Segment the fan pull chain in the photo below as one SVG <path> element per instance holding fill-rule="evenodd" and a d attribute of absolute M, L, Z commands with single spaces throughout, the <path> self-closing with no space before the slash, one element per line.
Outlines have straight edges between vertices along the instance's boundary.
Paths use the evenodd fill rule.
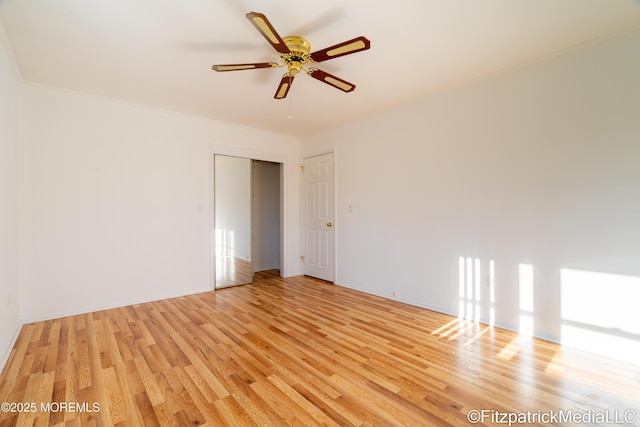
<path fill-rule="evenodd" d="M 292 110 L 292 95 L 289 95 L 289 112 L 288 119 L 293 119 Z M 292 77 L 293 76 L 289 75 L 289 88 L 291 87 L 292 81 Z"/>

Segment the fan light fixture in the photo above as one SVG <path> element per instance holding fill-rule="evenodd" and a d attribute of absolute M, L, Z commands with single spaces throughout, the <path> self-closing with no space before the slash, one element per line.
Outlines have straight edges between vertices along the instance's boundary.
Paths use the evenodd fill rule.
<path fill-rule="evenodd" d="M 213 65 L 212 69 L 219 72 L 246 70 L 250 69 L 287 67 L 287 71 L 283 76 L 274 96 L 275 99 L 284 99 L 287 95 L 295 78 L 302 70 L 313 78 L 345 92 L 351 92 L 357 87 L 353 84 L 314 67 L 304 68 L 308 64 L 313 64 L 346 55 L 359 52 L 370 48 L 370 41 L 366 38 L 361 36 L 318 51 L 311 53 L 311 44 L 307 39 L 297 36 L 280 37 L 265 15 L 255 12 L 251 12 L 245 15 L 255 27 L 280 55 L 281 64 L 273 62 L 241 64 L 231 64 Z M 293 118 L 290 112 L 289 118 Z"/>

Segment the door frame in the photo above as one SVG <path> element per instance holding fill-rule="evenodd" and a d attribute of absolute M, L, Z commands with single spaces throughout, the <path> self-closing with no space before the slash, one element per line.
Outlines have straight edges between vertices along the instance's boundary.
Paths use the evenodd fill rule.
<path fill-rule="evenodd" d="M 288 234 L 287 221 L 288 216 L 286 208 L 288 201 L 287 193 L 285 190 L 289 185 L 287 172 L 287 168 L 291 163 L 287 155 L 283 154 L 271 153 L 245 148 L 236 147 L 217 144 L 210 144 L 209 149 L 208 161 L 209 167 L 209 250 L 210 289 L 215 290 L 216 265 L 215 264 L 215 199 L 214 194 L 215 186 L 214 155 L 222 155 L 245 158 L 252 160 L 259 160 L 282 164 L 281 168 L 280 191 L 280 219 L 281 223 L 280 234 L 280 270 L 283 277 L 287 275 L 290 267 L 286 255 L 288 251 L 286 235 Z"/>
<path fill-rule="evenodd" d="M 338 159 L 337 150 L 332 149 L 330 150 L 308 153 L 300 157 L 300 232 L 300 242 L 301 254 L 306 251 L 305 246 L 304 213 L 304 174 L 303 170 L 304 160 L 311 158 L 329 154 L 333 156 L 333 205 L 334 210 L 333 215 L 334 221 L 336 225 L 333 229 L 334 236 L 333 243 L 333 283 L 338 283 L 338 249 L 339 229 L 340 219 L 338 215 L 338 192 L 337 177 Z M 301 274 L 304 274 L 304 265 L 302 263 Z"/>

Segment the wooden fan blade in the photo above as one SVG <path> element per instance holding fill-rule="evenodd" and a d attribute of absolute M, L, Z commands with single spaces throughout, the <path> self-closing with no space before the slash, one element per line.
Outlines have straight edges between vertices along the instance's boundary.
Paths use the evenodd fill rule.
<path fill-rule="evenodd" d="M 286 73 L 281 80 L 274 96 L 274 99 L 284 99 L 287 95 L 290 88 L 294 79 L 294 77 Z"/>
<path fill-rule="evenodd" d="M 264 14 L 254 12 L 246 13 L 246 16 L 256 28 L 273 47 L 277 51 L 284 54 L 290 53 L 290 50 L 276 31 Z"/>
<path fill-rule="evenodd" d="M 350 92 L 354 90 L 356 86 L 344 80 L 323 71 L 316 68 L 309 69 L 310 76 L 320 81 L 330 85 L 345 92 Z"/>
<path fill-rule="evenodd" d="M 279 65 L 277 63 L 269 62 L 267 63 L 260 63 L 238 64 L 225 64 L 213 65 L 212 68 L 215 71 L 221 72 L 253 69 L 264 68 L 275 68 Z"/>
<path fill-rule="evenodd" d="M 363 36 L 358 37 L 321 50 L 310 54 L 310 56 L 313 61 L 320 62 L 346 55 L 359 52 L 370 48 L 370 41 Z"/>

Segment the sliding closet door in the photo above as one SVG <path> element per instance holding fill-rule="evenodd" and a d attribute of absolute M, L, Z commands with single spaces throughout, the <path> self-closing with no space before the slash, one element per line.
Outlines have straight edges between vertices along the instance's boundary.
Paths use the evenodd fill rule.
<path fill-rule="evenodd" d="M 215 289 L 251 283 L 253 279 L 252 250 L 252 163 L 250 159 L 220 155 L 214 155 L 214 218 L 215 240 Z"/>

